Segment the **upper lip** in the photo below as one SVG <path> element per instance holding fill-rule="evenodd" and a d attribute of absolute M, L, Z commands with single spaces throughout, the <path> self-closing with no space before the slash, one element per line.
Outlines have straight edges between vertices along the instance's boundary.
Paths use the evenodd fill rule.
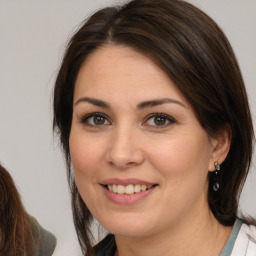
<path fill-rule="evenodd" d="M 111 185 L 115 184 L 127 186 L 128 185 L 145 185 L 149 186 L 152 185 L 156 185 L 156 183 L 154 183 L 138 179 L 134 178 L 123 179 L 117 178 L 110 178 L 112 179 L 107 179 L 101 182 L 100 184 L 103 185 Z"/>

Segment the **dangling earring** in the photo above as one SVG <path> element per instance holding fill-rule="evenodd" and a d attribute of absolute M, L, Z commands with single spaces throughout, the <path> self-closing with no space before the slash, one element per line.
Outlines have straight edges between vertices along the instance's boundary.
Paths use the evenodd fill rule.
<path fill-rule="evenodd" d="M 218 171 L 220 171 L 220 164 L 217 162 L 214 163 L 215 168 L 215 172 L 214 173 L 215 175 L 214 180 L 213 189 L 216 193 L 219 189 L 220 187 L 217 177 L 218 177 Z"/>

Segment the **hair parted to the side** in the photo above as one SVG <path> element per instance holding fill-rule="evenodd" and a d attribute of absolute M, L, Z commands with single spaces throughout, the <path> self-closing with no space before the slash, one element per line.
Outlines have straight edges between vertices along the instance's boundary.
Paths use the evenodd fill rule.
<path fill-rule="evenodd" d="M 35 239 L 33 232 L 30 222 L 30 219 L 23 206 L 21 201 L 20 196 L 16 188 L 13 180 L 7 170 L 0 165 L 0 255 L 8 255 L 23 256 L 34 255 L 35 251 L 34 245 Z"/>
<path fill-rule="evenodd" d="M 222 172 L 220 183 L 220 188 L 217 193 L 212 190 L 212 175 L 209 174 L 209 187 L 208 198 L 210 209 L 219 222 L 225 225 L 233 225 L 237 214 L 239 196 L 249 170 L 252 154 L 254 135 L 252 122 L 245 87 L 237 61 L 229 42 L 223 32 L 211 18 L 194 6 L 184 1 L 176 0 L 133 0 L 122 6 L 105 8 L 97 12 L 84 22 L 80 28 L 71 39 L 68 46 L 56 80 L 54 91 L 54 112 L 53 127 L 60 137 L 61 144 L 65 155 L 69 182 L 72 195 L 73 216 L 77 233 L 83 252 L 87 251 L 87 255 L 94 255 L 91 243 L 91 235 L 89 227 L 92 216 L 80 196 L 71 173 L 71 163 L 69 149 L 69 138 L 71 126 L 73 105 L 73 95 L 76 78 L 81 65 L 89 54 L 99 47 L 109 44 L 126 45 L 146 55 L 168 74 L 172 80 L 190 103 L 194 110 L 199 122 L 210 136 L 215 136 L 224 127 L 229 126 L 232 134 L 231 145 L 228 156 L 221 166 Z"/>

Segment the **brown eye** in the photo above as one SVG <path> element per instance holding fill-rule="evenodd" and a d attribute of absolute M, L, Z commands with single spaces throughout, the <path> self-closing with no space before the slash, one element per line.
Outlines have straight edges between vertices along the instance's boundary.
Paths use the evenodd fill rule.
<path fill-rule="evenodd" d="M 176 122 L 173 118 L 168 115 L 160 113 L 155 113 L 157 114 L 151 114 L 143 124 L 145 126 L 149 126 L 159 128 L 163 128 L 168 126 Z"/>
<path fill-rule="evenodd" d="M 105 122 L 105 118 L 101 116 L 95 116 L 93 119 L 94 124 L 97 125 L 103 125 Z"/>
<path fill-rule="evenodd" d="M 166 118 L 162 117 L 155 117 L 154 120 L 155 125 L 160 126 L 162 126 L 166 124 L 167 120 Z"/>
<path fill-rule="evenodd" d="M 110 123 L 105 115 L 104 115 L 100 113 L 92 113 L 88 115 L 86 115 L 86 116 L 82 118 L 81 122 L 86 125 L 93 126 L 100 126 L 109 125 Z"/>

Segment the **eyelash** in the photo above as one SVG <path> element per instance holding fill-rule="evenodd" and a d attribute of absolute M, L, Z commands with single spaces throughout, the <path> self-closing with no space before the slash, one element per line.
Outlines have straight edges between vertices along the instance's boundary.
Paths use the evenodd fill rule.
<path fill-rule="evenodd" d="M 157 128 L 163 128 L 175 123 L 176 123 L 176 120 L 168 115 L 161 113 L 153 113 L 155 114 L 151 114 L 145 118 L 147 119 L 141 124 L 144 126 L 149 126 Z M 100 127 L 108 125 L 112 124 L 111 123 L 108 119 L 109 119 L 107 116 L 101 113 L 95 112 L 97 113 L 92 113 L 88 114 L 81 118 L 81 123 L 92 127 Z M 146 124 L 148 123 L 150 119 L 154 119 L 154 118 L 158 118 L 163 119 L 158 121 L 164 121 L 164 124 L 156 125 L 150 125 Z M 102 118 L 104 122 L 103 124 L 90 124 L 89 122 L 91 117 L 92 118 L 94 119 L 91 121 L 95 122 L 95 118 L 98 118 L 96 117 Z M 105 124 L 106 120 L 109 123 Z M 157 120 L 154 120 L 154 121 L 155 122 Z M 165 123 L 168 122 L 167 124 Z"/>
<path fill-rule="evenodd" d="M 157 128 L 163 128 L 175 123 L 176 123 L 176 120 L 168 115 L 161 113 L 156 113 L 152 114 L 147 117 L 145 122 L 143 122 L 143 126 L 146 126 L 146 124 L 150 119 L 159 118 L 163 119 L 164 120 L 164 124 L 162 125 L 150 125 L 148 126 L 153 126 Z M 165 123 L 168 122 L 168 124 Z"/>
<path fill-rule="evenodd" d="M 98 126 L 99 127 L 107 125 L 111 124 L 110 123 L 108 120 L 108 117 L 105 115 L 101 113 L 99 113 L 95 112 L 97 113 L 92 113 L 88 114 L 83 117 L 82 116 L 81 123 L 89 126 L 96 127 Z M 93 120 L 94 122 L 96 117 L 99 117 L 104 119 L 104 123 L 106 121 L 108 121 L 108 124 L 99 124 L 101 125 L 97 124 L 99 125 L 95 124 L 91 124 L 89 123 L 90 119 L 91 118 L 95 119 Z"/>

